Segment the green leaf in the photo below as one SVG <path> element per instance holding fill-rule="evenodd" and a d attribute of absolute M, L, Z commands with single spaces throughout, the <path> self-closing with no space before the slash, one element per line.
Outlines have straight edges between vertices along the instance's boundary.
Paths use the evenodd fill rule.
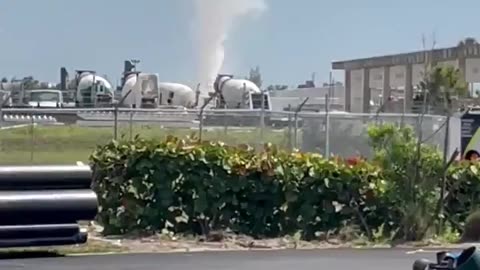
<path fill-rule="evenodd" d="M 298 199 L 298 194 L 295 192 L 291 191 L 287 191 L 285 194 L 286 201 L 290 203 L 296 202 Z"/>
<path fill-rule="evenodd" d="M 280 165 L 276 167 L 275 172 L 278 176 L 283 177 L 285 173 L 284 172 L 283 167 Z"/>
<path fill-rule="evenodd" d="M 330 182 L 328 178 L 324 178 L 324 183 L 327 188 L 330 188 L 330 184 L 329 186 Z"/>
<path fill-rule="evenodd" d="M 471 165 L 470 168 L 471 172 L 475 175 L 478 175 L 478 169 L 475 165 Z"/>
<path fill-rule="evenodd" d="M 206 211 L 208 207 L 208 203 L 205 192 L 199 192 L 198 199 L 197 197 L 194 201 L 194 211 L 197 213 L 202 213 Z"/>

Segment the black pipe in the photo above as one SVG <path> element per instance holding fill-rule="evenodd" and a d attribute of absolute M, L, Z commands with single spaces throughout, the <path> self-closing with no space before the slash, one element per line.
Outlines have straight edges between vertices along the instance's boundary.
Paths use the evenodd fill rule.
<path fill-rule="evenodd" d="M 33 238 L 70 237 L 74 236 L 81 232 L 78 224 L 50 224 L 48 225 L 28 225 L 6 226 L 0 226 L 0 239 L 4 240 L 9 239 L 26 239 Z"/>
<path fill-rule="evenodd" d="M 0 167 L 0 190 L 18 190 L 51 189 L 86 189 L 90 188 L 92 176 L 92 172 L 89 166 L 11 166 L 7 167 Z"/>
<path fill-rule="evenodd" d="M 67 90 L 67 87 L 68 73 L 65 67 L 62 67 L 60 71 L 60 90 Z"/>
<path fill-rule="evenodd" d="M 85 232 L 81 232 L 75 235 L 64 237 L 49 237 L 31 238 L 9 239 L 0 239 L 0 248 L 9 248 L 30 247 L 53 246 L 82 244 L 87 242 L 88 236 Z"/>
<path fill-rule="evenodd" d="M 61 190 L 47 191 L 43 190 L 41 191 L 0 191 L 0 225 L 18 225 L 41 224 L 56 224 L 75 223 L 82 220 L 93 220 L 97 213 L 97 198 L 95 193 L 90 190 Z"/>

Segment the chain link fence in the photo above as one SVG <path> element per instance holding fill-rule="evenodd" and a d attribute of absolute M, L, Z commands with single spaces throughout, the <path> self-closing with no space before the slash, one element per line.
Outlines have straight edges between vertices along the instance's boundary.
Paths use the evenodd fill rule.
<path fill-rule="evenodd" d="M 416 128 L 421 120 L 422 141 L 426 143 L 437 147 L 442 151 L 445 138 L 445 125 L 446 117 L 430 115 L 424 115 L 422 120 L 420 115 L 372 114 L 325 114 L 321 115 L 313 115 L 303 116 L 304 124 L 302 128 L 303 134 L 302 151 L 317 152 L 327 155 L 346 156 L 358 155 L 366 157 L 371 157 L 371 149 L 368 137 L 368 127 L 373 124 L 379 125 L 389 123 L 400 126 L 404 125 L 408 125 Z M 419 131 L 416 130 L 418 136 Z"/>
<path fill-rule="evenodd" d="M 181 137 L 189 136 L 196 139 L 222 141 L 228 144 L 247 144 L 261 150 L 265 143 L 272 143 L 285 150 L 299 149 L 303 151 L 342 156 L 360 155 L 368 157 L 371 153 L 367 133 L 367 129 L 370 124 L 395 123 L 399 125 L 409 125 L 416 126 L 419 119 L 419 115 L 372 114 L 285 112 L 234 110 L 206 110 L 202 112 L 197 110 L 173 109 L 164 110 L 152 109 L 114 109 L 69 110 L 26 110 L 6 109 L 1 112 L 0 139 L 0 163 L 5 164 L 71 164 L 79 161 L 86 162 L 97 145 L 106 143 L 113 139 L 131 139 L 138 135 L 145 138 L 163 139 L 169 135 Z M 445 133 L 444 123 L 446 118 L 441 116 L 425 115 L 422 126 L 424 142 L 437 146 L 442 150 Z"/>

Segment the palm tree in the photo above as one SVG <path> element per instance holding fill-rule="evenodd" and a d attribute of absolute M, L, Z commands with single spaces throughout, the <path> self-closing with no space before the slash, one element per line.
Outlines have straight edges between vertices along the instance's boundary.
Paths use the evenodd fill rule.
<path fill-rule="evenodd" d="M 427 73 L 424 80 L 420 82 L 419 87 L 421 90 L 422 100 L 426 101 L 426 106 L 431 106 L 443 112 L 442 114 L 450 112 L 452 105 L 452 100 L 456 98 L 467 97 L 469 93 L 467 85 L 459 69 L 452 66 L 435 66 Z M 427 95 L 426 98 L 422 95 Z"/>

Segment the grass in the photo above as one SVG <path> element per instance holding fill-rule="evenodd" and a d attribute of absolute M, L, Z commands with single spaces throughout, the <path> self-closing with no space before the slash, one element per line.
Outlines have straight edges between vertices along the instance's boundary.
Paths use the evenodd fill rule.
<path fill-rule="evenodd" d="M 54 126 L 35 126 L 4 130 L 0 130 L 0 164 L 5 165 L 53 164 L 74 164 L 78 161 L 87 162 L 89 157 L 97 145 L 106 143 L 113 139 L 113 128 L 109 127 Z M 163 128 L 159 126 L 136 125 L 131 128 L 127 126 L 120 126 L 118 132 L 119 138 L 127 139 L 138 134 L 142 137 L 163 139 L 169 135 L 184 137 L 192 134 L 198 136 L 198 130 L 175 128 Z M 261 143 L 259 130 L 254 128 L 250 129 L 223 129 L 204 130 L 203 139 L 208 140 L 220 140 L 230 144 L 248 144 L 257 146 Z M 273 143 L 286 148 L 288 144 L 288 135 L 286 130 L 264 130 L 264 141 Z"/>

